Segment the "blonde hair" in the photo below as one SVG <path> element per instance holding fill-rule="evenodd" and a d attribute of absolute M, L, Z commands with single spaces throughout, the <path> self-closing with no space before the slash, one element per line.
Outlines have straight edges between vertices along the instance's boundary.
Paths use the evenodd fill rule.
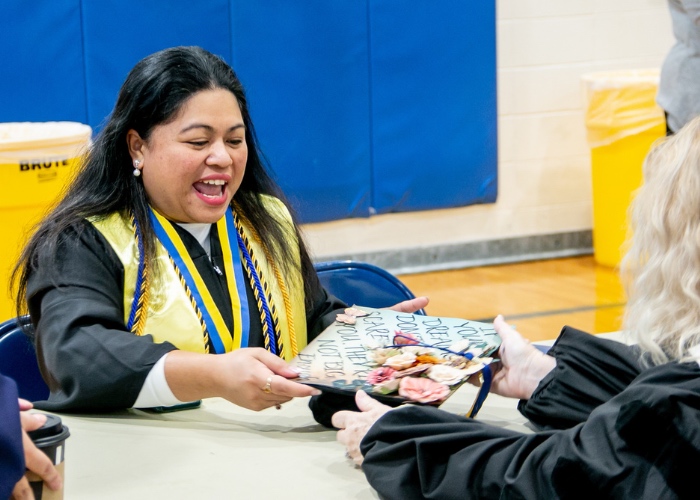
<path fill-rule="evenodd" d="M 661 140 L 655 144 L 644 162 L 644 184 L 638 191 L 629 211 L 630 233 L 628 240 L 628 252 L 620 265 L 628 296 L 628 301 L 624 321 L 624 328 L 646 353 L 645 362 L 655 364 L 671 361 L 688 361 L 693 359 L 688 349 L 700 343 L 700 116 L 689 123 L 674 136 Z"/>

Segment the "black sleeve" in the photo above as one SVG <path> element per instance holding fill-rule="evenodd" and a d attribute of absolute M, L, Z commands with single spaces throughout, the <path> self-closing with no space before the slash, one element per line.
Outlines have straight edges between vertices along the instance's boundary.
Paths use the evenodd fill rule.
<path fill-rule="evenodd" d="M 10 378 L 0 375 L 0 423 L 0 469 L 0 498 L 10 498 L 15 485 L 23 476 L 25 472 L 25 461 L 23 449 L 21 428 L 19 414 L 18 395 L 16 385 Z"/>
<path fill-rule="evenodd" d="M 158 359 L 175 348 L 171 343 L 155 344 L 150 335 L 139 337 L 127 331 L 124 322 L 123 299 L 124 275 L 123 266 L 109 244 L 91 224 L 86 222 L 69 230 L 58 248 L 51 269 L 38 268 L 31 273 L 27 289 L 28 306 L 36 334 L 37 356 L 41 371 L 51 391 L 48 401 L 36 403 L 37 408 L 53 411 L 79 410 L 86 411 L 122 409 L 133 405 L 149 372 Z"/>
<path fill-rule="evenodd" d="M 697 488 L 694 473 L 700 458 L 700 435 L 697 431 L 700 413 L 700 370 L 695 363 L 660 367 L 650 370 L 618 395 L 592 412 L 587 421 L 570 429 L 544 431 L 533 434 L 523 434 L 447 413 L 430 407 L 407 407 L 389 412 L 374 424 L 360 445 L 364 460 L 363 469 L 369 481 L 383 499 L 434 499 L 496 498 L 539 499 L 546 498 L 636 498 L 645 499 L 694 497 Z"/>
<path fill-rule="evenodd" d="M 519 409 L 524 416 L 537 425 L 543 428 L 568 428 L 585 420 L 593 409 L 604 403 L 625 389 L 641 371 L 639 349 L 614 341 L 600 338 L 567 326 L 562 331 L 556 342 L 548 353 L 556 358 L 557 367 L 544 378 L 529 400 L 520 402 Z"/>
<path fill-rule="evenodd" d="M 307 312 L 307 342 L 311 342 L 315 338 L 334 322 L 337 314 L 347 307 L 345 303 L 327 291 L 319 282 L 316 288 L 317 292 L 317 296 L 312 299 L 313 306 Z"/>

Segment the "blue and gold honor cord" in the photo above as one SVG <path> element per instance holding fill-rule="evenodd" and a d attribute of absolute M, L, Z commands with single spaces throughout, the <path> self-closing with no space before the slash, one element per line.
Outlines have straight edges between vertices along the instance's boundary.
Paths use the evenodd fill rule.
<path fill-rule="evenodd" d="M 275 276 L 282 298 L 285 308 L 286 320 L 286 327 L 288 332 L 291 350 L 291 357 L 296 357 L 299 352 L 297 343 L 295 326 L 290 295 L 279 267 L 275 263 L 274 259 L 266 246 L 262 244 L 260 236 L 252 225 L 248 225 L 248 229 L 253 239 L 260 244 L 264 252 L 269 267 Z M 238 215 L 234 214 L 234 219 L 236 222 L 236 226 L 243 239 L 245 245 L 249 243 L 242 228 Z M 270 303 L 274 306 L 274 302 L 270 296 Z M 281 335 L 277 336 L 281 339 Z"/>
<path fill-rule="evenodd" d="M 135 235 L 136 242 L 139 255 L 139 264 L 137 274 L 134 297 L 127 323 L 127 329 L 136 335 L 141 336 L 144 334 L 145 322 L 147 317 L 146 306 L 148 302 L 149 284 L 148 269 L 145 261 L 144 254 L 143 239 L 140 227 L 132 213 L 130 219 Z"/>
<path fill-rule="evenodd" d="M 259 265 L 239 219 L 234 215 L 232 215 L 236 226 L 237 232 L 238 247 L 244 257 L 243 264 L 248 274 L 253 292 L 256 299 L 260 315 L 261 324 L 265 347 L 270 352 L 284 358 L 284 347 L 281 341 L 281 334 L 277 312 L 269 289 L 267 284 L 259 270 Z"/>
<path fill-rule="evenodd" d="M 249 314 L 242 315 L 243 310 L 248 312 L 247 299 L 244 281 L 240 279 L 241 273 L 235 273 L 235 267 L 242 268 L 239 252 L 229 252 L 230 264 L 227 262 L 227 282 L 229 289 L 232 306 L 234 330 L 233 334 L 229 331 L 221 314 L 203 280 L 177 232 L 170 221 L 151 209 L 151 220 L 156 235 L 166 250 L 183 279 L 189 289 L 193 303 L 199 311 L 209 334 L 209 338 L 216 353 L 229 352 L 235 348 L 247 346 L 247 342 L 249 327 Z M 222 238 L 221 244 L 222 248 L 230 248 L 229 234 L 234 224 L 228 224 L 230 229 L 226 230 L 226 217 L 217 223 L 217 227 L 223 223 L 224 229 L 219 229 L 219 234 Z M 245 343 L 242 342 L 245 331 Z"/>

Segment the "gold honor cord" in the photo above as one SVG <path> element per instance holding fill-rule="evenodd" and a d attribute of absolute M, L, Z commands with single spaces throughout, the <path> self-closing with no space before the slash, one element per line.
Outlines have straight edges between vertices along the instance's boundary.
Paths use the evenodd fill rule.
<path fill-rule="evenodd" d="M 278 267 L 275 263 L 266 245 L 263 244 L 256 230 L 249 224 L 251 234 L 257 243 L 262 247 L 269 265 L 272 269 L 275 275 L 276 280 L 283 298 L 285 309 L 292 353 L 293 358 L 298 355 L 298 351 L 291 301 L 285 282 Z"/>
<path fill-rule="evenodd" d="M 148 266 L 145 257 L 143 247 L 143 241 L 141 236 L 141 232 L 132 213 L 130 219 L 136 242 L 136 247 L 139 253 L 139 268 L 140 272 L 137 278 L 135 293 L 134 299 L 136 303 L 132 305 L 132 310 L 130 320 L 131 324 L 130 331 L 137 336 L 143 336 L 145 331 L 145 325 L 147 317 L 147 311 L 149 295 L 149 279 Z"/>
<path fill-rule="evenodd" d="M 284 345 L 281 338 L 278 315 L 268 286 L 261 272 L 259 265 L 249 241 L 243 230 L 242 225 L 237 215 L 234 213 L 233 217 L 235 222 L 236 228 L 240 237 L 253 265 L 253 270 L 248 264 L 247 259 L 242 259 L 243 265 L 249 277 L 253 291 L 260 313 L 261 323 L 265 345 L 265 348 L 273 352 L 269 342 L 274 339 L 277 355 L 284 358 Z M 267 314 L 263 305 L 263 300 L 256 285 L 256 276 L 262 287 L 268 305 L 274 331 L 270 333 L 267 319 Z"/>
<path fill-rule="evenodd" d="M 285 284 L 278 267 L 273 261 L 266 247 L 263 246 L 265 255 L 273 270 L 282 295 L 286 314 L 291 347 L 293 357 L 298 356 L 298 350 L 291 307 L 291 301 Z"/>

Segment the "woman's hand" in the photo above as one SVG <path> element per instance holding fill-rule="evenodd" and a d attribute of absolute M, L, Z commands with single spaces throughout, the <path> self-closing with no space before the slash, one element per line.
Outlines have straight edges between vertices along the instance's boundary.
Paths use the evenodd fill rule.
<path fill-rule="evenodd" d="M 382 404 L 373 399 L 362 391 L 358 391 L 355 398 L 357 406 L 362 412 L 346 411 L 341 411 L 334 414 L 332 418 L 332 423 L 334 427 L 340 429 L 337 434 L 337 440 L 346 447 L 347 454 L 354 462 L 358 466 L 362 464 L 364 458 L 360 451 L 360 443 L 373 424 L 382 416 L 393 408 Z"/>
<path fill-rule="evenodd" d="M 296 397 L 303 397 L 321 394 L 319 390 L 287 379 L 298 377 L 299 373 L 291 369 L 284 360 L 262 348 L 243 348 L 221 356 L 223 363 L 222 375 L 226 378 L 221 382 L 228 390 L 224 391 L 221 396 L 238 405 L 253 410 L 260 410 L 285 403 Z"/>
<path fill-rule="evenodd" d="M 500 361 L 491 365 L 494 370 L 494 374 L 491 387 L 491 392 L 507 397 L 522 399 L 529 399 L 541 380 L 557 365 L 554 358 L 543 353 L 533 346 L 514 329 L 506 323 L 503 317 L 499 314 L 494 321 L 494 326 L 502 341 L 499 351 Z"/>
<path fill-rule="evenodd" d="M 46 416 L 41 414 L 33 414 L 26 411 L 32 408 L 32 404 L 25 400 L 19 399 L 20 416 L 22 431 L 22 436 L 25 460 L 27 469 L 38 475 L 47 485 L 52 490 L 57 490 L 61 488 L 62 482 L 60 475 L 47 455 L 37 448 L 27 433 L 40 428 L 46 421 Z M 30 499 L 34 498 L 32 490 L 26 477 L 23 477 L 15 486 L 12 493 L 12 499 Z"/>
<path fill-rule="evenodd" d="M 395 305 L 388 308 L 388 309 L 400 312 L 409 313 L 413 313 L 419 310 L 425 308 L 428 304 L 430 300 L 426 297 L 422 296 L 395 304 Z"/>
<path fill-rule="evenodd" d="M 242 348 L 226 354 L 212 356 L 173 350 L 166 359 L 166 379 L 175 397 L 182 401 L 188 401 L 211 397 L 222 397 L 237 405 L 256 411 L 285 403 L 295 397 L 303 397 L 321 394 L 319 390 L 286 379 L 298 377 L 298 372 L 290 368 L 285 361 L 262 348 Z"/>

